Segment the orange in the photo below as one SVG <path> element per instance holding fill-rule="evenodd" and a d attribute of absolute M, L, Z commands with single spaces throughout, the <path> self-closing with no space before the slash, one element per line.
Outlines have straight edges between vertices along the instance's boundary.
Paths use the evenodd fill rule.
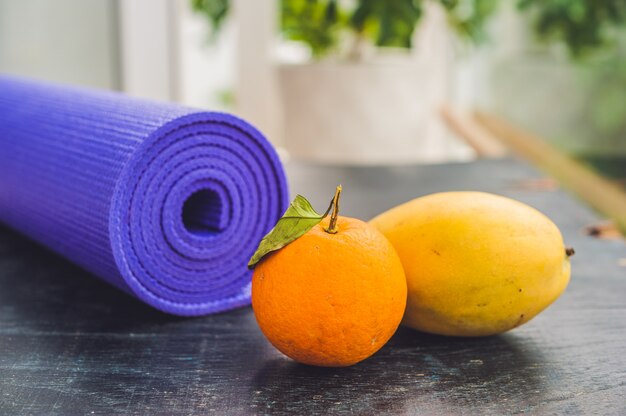
<path fill-rule="evenodd" d="M 390 242 L 372 226 L 357 219 L 337 216 L 337 233 L 326 232 L 329 222 L 327 218 L 296 240 L 265 258 L 255 269 L 252 281 L 252 304 L 257 321 L 262 331 L 271 343 L 284 354 L 301 363 L 329 367 L 349 366 L 367 358 L 380 349 L 396 331 L 404 313 L 407 295 L 406 280 L 400 259 Z"/>

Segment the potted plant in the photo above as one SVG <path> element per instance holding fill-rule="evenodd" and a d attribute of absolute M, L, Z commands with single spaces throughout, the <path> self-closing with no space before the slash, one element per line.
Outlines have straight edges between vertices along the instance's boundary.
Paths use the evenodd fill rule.
<path fill-rule="evenodd" d="M 483 23 L 497 3 L 493 0 L 361 0 L 349 1 L 327 0 L 280 0 L 280 33 L 285 40 L 299 42 L 307 46 L 311 57 L 303 63 L 278 63 L 277 71 L 283 108 L 285 145 L 290 154 L 296 157 L 320 160 L 364 163 L 413 161 L 426 158 L 425 152 L 445 146 L 440 143 L 436 114 L 447 93 L 448 38 L 441 29 L 447 21 L 463 39 L 476 40 L 481 39 Z M 193 0 L 194 9 L 207 15 L 215 28 L 219 28 L 229 9 L 229 0 Z M 421 20 L 428 20 L 420 32 L 414 33 Z"/>

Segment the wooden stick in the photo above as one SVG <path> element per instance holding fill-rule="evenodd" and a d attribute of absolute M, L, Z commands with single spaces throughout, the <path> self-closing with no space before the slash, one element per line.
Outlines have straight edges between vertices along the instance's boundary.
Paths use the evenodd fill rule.
<path fill-rule="evenodd" d="M 508 149 L 496 138 L 476 121 L 471 114 L 459 111 L 448 105 L 444 105 L 440 111 L 442 117 L 444 121 L 450 129 L 464 140 L 476 153 L 479 157 L 496 158 L 505 157 L 508 153 Z"/>
<path fill-rule="evenodd" d="M 564 187 L 570 190 L 586 201 L 597 210 L 611 218 L 622 231 L 626 233 L 626 192 L 594 171 L 550 145 L 545 141 L 535 136 L 525 132 L 494 116 L 477 110 L 474 115 L 477 121 L 505 144 L 538 167 L 557 179 Z"/>

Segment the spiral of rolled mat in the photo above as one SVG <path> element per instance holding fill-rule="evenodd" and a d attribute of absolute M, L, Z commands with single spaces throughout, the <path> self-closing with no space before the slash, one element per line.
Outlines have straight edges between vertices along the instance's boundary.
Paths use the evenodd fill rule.
<path fill-rule="evenodd" d="M 259 131 L 244 121 L 232 115 L 131 98 L 118 93 L 89 90 L 0 76 L 0 221 L 39 242 L 112 284 L 163 311 L 180 315 L 202 315 L 226 310 L 248 304 L 250 300 L 250 274 L 246 266 L 259 241 L 274 225 L 288 204 L 288 193 L 284 171 L 274 149 Z"/>

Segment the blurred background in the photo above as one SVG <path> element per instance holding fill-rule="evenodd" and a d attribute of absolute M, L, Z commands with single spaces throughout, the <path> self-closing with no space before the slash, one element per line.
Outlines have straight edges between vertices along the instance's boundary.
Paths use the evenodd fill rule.
<path fill-rule="evenodd" d="M 135 96 L 180 102 L 186 105 L 234 112 L 255 123 L 287 157 L 335 163 L 368 164 L 436 163 L 505 154 L 501 141 L 477 121 L 476 111 L 507 121 L 624 186 L 626 175 L 626 3 L 622 0 L 317 0 L 0 0 L 0 72 L 80 85 L 119 90 Z"/>

